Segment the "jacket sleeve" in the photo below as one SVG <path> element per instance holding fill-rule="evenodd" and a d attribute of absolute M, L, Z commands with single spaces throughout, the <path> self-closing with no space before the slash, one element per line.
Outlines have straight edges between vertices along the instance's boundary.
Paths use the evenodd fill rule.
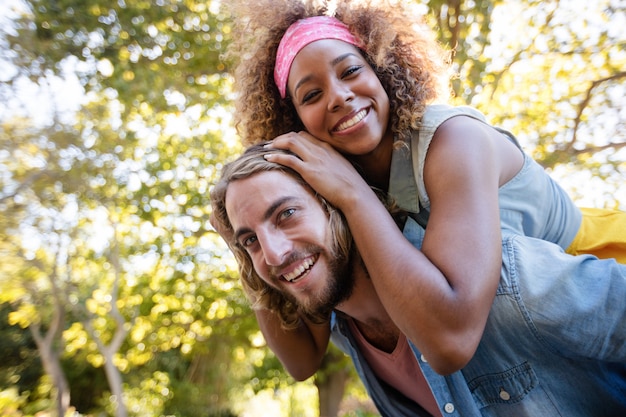
<path fill-rule="evenodd" d="M 601 260 L 591 255 L 572 256 L 565 253 L 557 245 L 541 240 L 516 235 L 503 238 L 503 264 L 501 289 L 507 286 L 511 289 L 527 325 L 537 338 L 560 355 L 578 359 L 582 358 L 621 363 L 626 363 L 626 265 L 620 264 L 613 259 Z"/>

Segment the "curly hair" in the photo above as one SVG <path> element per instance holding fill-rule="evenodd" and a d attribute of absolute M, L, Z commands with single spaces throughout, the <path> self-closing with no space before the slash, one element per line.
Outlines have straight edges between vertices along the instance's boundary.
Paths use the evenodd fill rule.
<path fill-rule="evenodd" d="M 267 309 L 274 312 L 280 317 L 282 326 L 287 329 L 295 328 L 299 323 L 302 316 L 306 317 L 313 322 L 320 324 L 330 319 L 325 312 L 314 316 L 301 310 L 293 301 L 280 291 L 269 285 L 258 275 L 253 266 L 252 261 L 246 250 L 234 239 L 234 232 L 226 211 L 226 195 L 228 187 L 232 182 L 250 177 L 261 172 L 274 171 L 280 171 L 292 177 L 300 184 L 311 192 L 320 203 L 327 214 L 332 241 L 334 245 L 333 252 L 349 260 L 355 247 L 352 240 L 352 236 L 343 215 L 320 196 L 314 192 L 301 176 L 291 169 L 279 164 L 267 161 L 263 156 L 268 153 L 287 153 L 289 152 L 277 149 L 265 150 L 262 143 L 250 147 L 240 156 L 227 164 L 223 168 L 221 177 L 210 191 L 210 199 L 212 207 L 211 223 L 216 230 L 223 238 L 233 253 L 238 264 L 242 286 L 254 309 Z"/>
<path fill-rule="evenodd" d="M 316 3 L 305 0 L 259 0 L 255 2 L 244 0 L 231 0 L 230 8 L 234 23 L 232 41 L 226 55 L 234 63 L 235 91 L 235 124 L 244 144 L 250 144 L 271 139 L 286 132 L 305 130 L 289 97 L 281 99 L 273 78 L 276 54 L 281 38 L 290 25 L 302 18 L 321 15 L 330 15 L 340 19 L 367 48 L 362 53 L 377 75 L 390 100 L 390 124 L 397 140 L 406 141 L 410 138 L 411 129 L 417 129 L 427 104 L 445 98 L 449 95 L 448 63 L 449 56 L 435 39 L 433 31 L 425 25 L 423 18 L 412 11 L 408 2 L 398 1 L 391 4 L 386 0 L 339 1 L 334 10 L 329 0 L 321 0 Z"/>

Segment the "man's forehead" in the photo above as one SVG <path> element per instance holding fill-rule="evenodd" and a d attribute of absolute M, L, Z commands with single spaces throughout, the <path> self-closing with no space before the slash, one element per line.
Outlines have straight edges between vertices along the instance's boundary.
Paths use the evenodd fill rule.
<path fill-rule="evenodd" d="M 277 194 L 291 192 L 304 192 L 308 191 L 306 187 L 292 175 L 280 170 L 271 170 L 267 171 L 258 171 L 244 178 L 239 178 L 235 180 L 231 180 L 227 188 L 226 198 L 228 201 L 229 193 L 233 188 L 246 188 L 253 189 L 262 188 L 265 194 Z M 252 199 L 251 196 L 239 195 L 238 199 Z"/>
<path fill-rule="evenodd" d="M 225 202 L 228 216 L 234 228 L 244 219 L 253 215 L 262 216 L 280 201 L 302 198 L 307 195 L 313 197 L 310 191 L 292 176 L 277 170 L 256 173 L 248 177 L 231 181 L 227 189 Z"/>

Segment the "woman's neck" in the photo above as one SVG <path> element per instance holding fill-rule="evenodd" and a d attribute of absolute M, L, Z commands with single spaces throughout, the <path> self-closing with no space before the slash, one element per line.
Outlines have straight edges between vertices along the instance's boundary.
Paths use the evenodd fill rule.
<path fill-rule="evenodd" d="M 388 191 L 392 155 L 393 151 L 393 136 L 387 134 L 381 142 L 378 147 L 368 154 L 353 156 L 351 158 L 368 184 L 384 191 Z"/>

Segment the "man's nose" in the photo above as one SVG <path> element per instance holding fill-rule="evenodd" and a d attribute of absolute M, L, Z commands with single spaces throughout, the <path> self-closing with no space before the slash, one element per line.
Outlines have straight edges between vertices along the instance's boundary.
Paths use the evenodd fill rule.
<path fill-rule="evenodd" d="M 264 234 L 258 237 L 261 245 L 266 264 L 270 266 L 279 266 L 283 264 L 291 250 L 292 246 L 292 242 L 284 233 L 277 231 L 278 232 Z"/>

